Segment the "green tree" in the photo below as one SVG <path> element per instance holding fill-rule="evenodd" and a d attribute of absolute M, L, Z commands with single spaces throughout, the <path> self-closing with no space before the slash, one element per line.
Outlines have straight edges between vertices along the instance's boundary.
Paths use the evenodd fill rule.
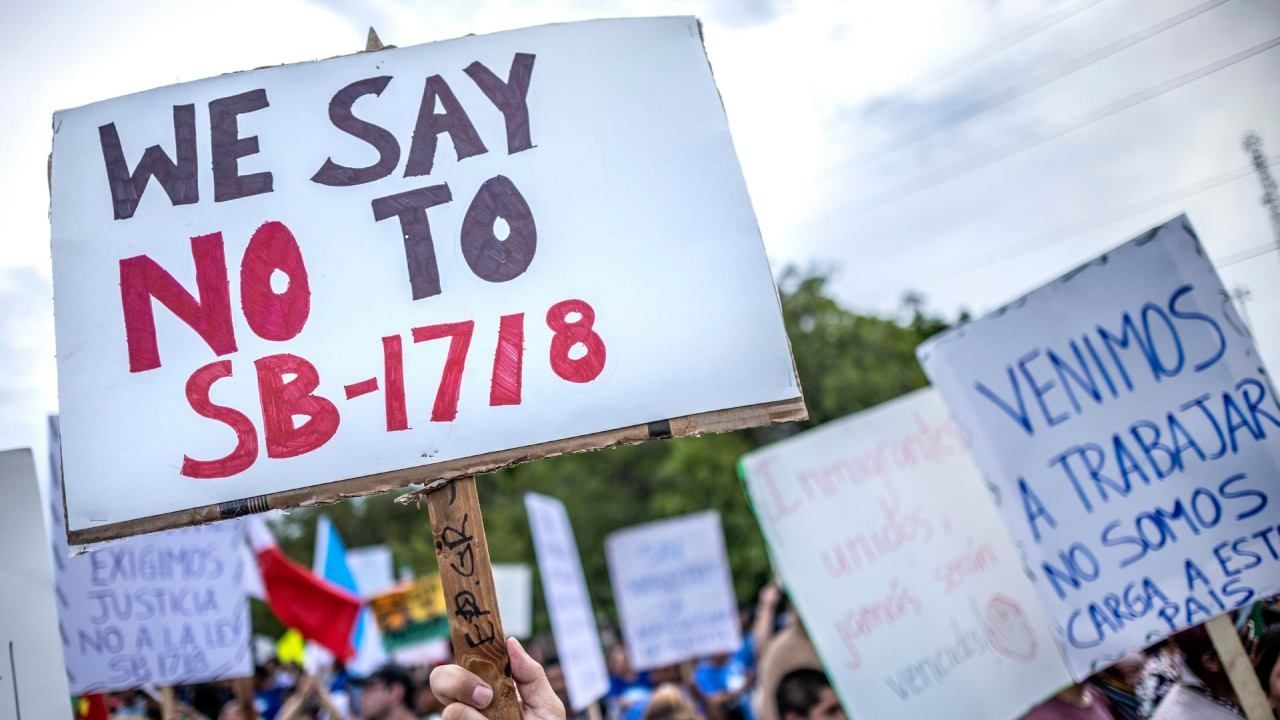
<path fill-rule="evenodd" d="M 921 296 L 904 296 L 905 320 L 859 314 L 842 307 L 829 293 L 827 272 L 786 269 L 779 278 L 780 302 L 810 417 L 806 422 L 696 438 L 677 439 L 541 460 L 496 472 L 478 483 L 493 562 L 525 562 L 537 569 L 523 504 L 523 494 L 531 491 L 556 496 L 565 502 L 576 535 L 590 592 L 596 608 L 613 619 L 613 596 L 604 554 L 605 535 L 628 525 L 708 509 L 720 512 L 738 599 L 746 603 L 772 574 L 764 542 L 736 472 L 737 461 L 748 451 L 796 432 L 873 406 L 925 385 L 927 381 L 913 354 L 918 343 L 949 326 L 943 319 L 926 314 Z M 426 509 L 395 502 L 391 494 L 290 513 L 277 529 L 284 549 L 296 560 L 310 563 L 317 515 L 327 513 L 350 547 L 382 542 L 389 544 L 398 564 L 420 573 L 434 571 L 435 563 Z M 541 631 L 548 627 L 540 592 L 536 592 L 535 625 Z M 261 608 L 254 618 L 260 629 L 278 628 Z"/>

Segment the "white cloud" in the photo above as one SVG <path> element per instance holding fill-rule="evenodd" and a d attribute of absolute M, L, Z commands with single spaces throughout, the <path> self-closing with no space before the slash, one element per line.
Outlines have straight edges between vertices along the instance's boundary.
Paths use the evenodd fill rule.
<path fill-rule="evenodd" d="M 889 310 L 907 289 L 921 290 L 941 309 L 989 309 L 1176 212 L 1188 210 L 1214 256 L 1257 245 L 1271 236 L 1251 177 L 1014 255 L 1029 238 L 1246 164 L 1239 137 L 1248 127 L 1261 131 L 1272 153 L 1280 153 L 1280 50 L 1272 51 L 1112 117 L 903 199 L 867 209 L 867 204 L 922 174 L 975 156 L 1280 34 L 1280 7 L 1272 0 L 1234 0 L 1141 45 L 872 164 L 861 160 L 902 132 L 1202 2 L 1191 0 L 1128 3 L 1102 2 L 942 82 L 914 89 L 910 82 L 955 58 L 1071 4 L 1067 0 L 990 3 L 960 0 L 873 2 L 826 0 L 609 0 L 592 4 L 525 0 L 413 3 L 397 0 L 176 3 L 107 1 L 92 3 L 5 3 L 0 11 L 0 35 L 7 102 L 0 104 L 0 192 L 7 200 L 0 222 L 0 351 L 0 439 L 22 436 L 27 416 L 35 434 L 54 400 L 45 167 L 53 110 L 161 85 L 254 67 L 333 56 L 361 49 L 369 24 L 389 43 L 403 45 L 550 22 L 633 15 L 696 14 L 704 20 L 706 43 L 769 250 L 776 262 L 833 263 L 841 269 L 835 289 L 859 308 Z M 1249 309 L 1266 355 L 1280 357 L 1280 295 L 1270 255 L 1223 272 L 1228 284 L 1249 283 L 1255 295 Z M 902 92 L 904 85 L 919 92 L 875 113 L 867 104 Z"/>

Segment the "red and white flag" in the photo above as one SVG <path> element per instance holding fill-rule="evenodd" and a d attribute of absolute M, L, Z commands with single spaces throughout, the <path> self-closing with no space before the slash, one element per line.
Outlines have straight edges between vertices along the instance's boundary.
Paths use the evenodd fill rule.
<path fill-rule="evenodd" d="M 288 559 L 280 549 L 265 522 L 259 517 L 248 517 L 245 524 L 249 540 L 255 554 L 268 604 L 279 620 L 285 625 L 296 629 L 306 638 L 326 648 L 338 659 L 345 661 L 356 655 L 351 640 L 361 605 L 360 599 L 344 589 L 319 577 L 304 567 Z"/>

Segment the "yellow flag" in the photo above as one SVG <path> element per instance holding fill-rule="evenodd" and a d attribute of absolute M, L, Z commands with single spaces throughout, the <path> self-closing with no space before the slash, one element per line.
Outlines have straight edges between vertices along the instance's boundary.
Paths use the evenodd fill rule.
<path fill-rule="evenodd" d="M 294 662 L 301 666 L 304 662 L 305 642 L 300 632 L 295 629 L 289 628 L 276 644 L 276 653 L 278 660 L 282 663 Z"/>

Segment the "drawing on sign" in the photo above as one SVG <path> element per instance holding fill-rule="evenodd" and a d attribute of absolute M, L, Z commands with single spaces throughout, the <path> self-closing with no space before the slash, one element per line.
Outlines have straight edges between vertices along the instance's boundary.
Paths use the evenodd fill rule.
<path fill-rule="evenodd" d="M 1273 540 L 1280 517 L 1280 499 L 1273 481 L 1280 467 L 1280 405 L 1251 340 L 1185 216 L 1138 237 L 999 311 L 927 342 L 918 352 L 926 370 L 973 441 L 974 454 L 999 492 L 1002 517 L 1021 546 L 1075 676 L 1082 678 L 1174 632 L 1198 624 L 1280 590 L 1280 552 Z"/>
<path fill-rule="evenodd" d="M 551 454 L 798 419 L 804 413 L 771 275 L 694 18 L 657 18 L 556 25 L 228 75 L 131 95 L 56 113 L 52 165 L 51 220 L 66 476 L 67 528 L 76 542 L 90 542 L 258 511 L 458 478 Z M 671 303 L 699 309 L 653 323 L 651 289 L 659 285 Z M 673 371 L 663 346 L 706 360 Z"/>
<path fill-rule="evenodd" d="M 996 651 L 1008 657 L 1027 663 L 1034 658 L 1037 647 L 1035 637 L 1021 606 L 1017 601 L 1002 595 L 995 595 L 987 605 L 985 618 L 988 638 Z"/>

